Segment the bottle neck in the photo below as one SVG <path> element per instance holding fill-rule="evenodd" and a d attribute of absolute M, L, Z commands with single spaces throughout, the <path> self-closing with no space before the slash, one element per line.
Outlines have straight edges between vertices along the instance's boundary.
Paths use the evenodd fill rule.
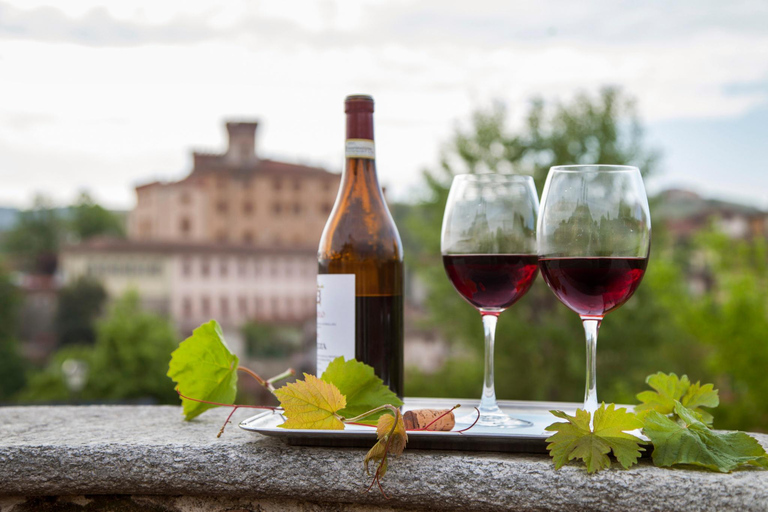
<path fill-rule="evenodd" d="M 374 137 L 373 130 L 373 112 L 351 111 L 346 115 L 347 125 L 345 147 L 346 163 L 342 180 L 343 182 L 342 188 L 346 188 L 348 192 L 363 191 L 369 195 L 375 195 L 382 196 L 376 173 Z"/>
<path fill-rule="evenodd" d="M 374 140 L 373 123 L 373 112 L 355 111 L 351 111 L 346 114 L 346 140 L 353 139 Z"/>

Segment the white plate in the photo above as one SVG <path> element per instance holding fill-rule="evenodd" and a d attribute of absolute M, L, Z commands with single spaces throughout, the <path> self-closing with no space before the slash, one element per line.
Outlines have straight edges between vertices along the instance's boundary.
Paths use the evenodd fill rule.
<path fill-rule="evenodd" d="M 515 428 L 495 428 L 475 426 L 463 433 L 451 432 L 408 431 L 408 449 L 479 450 L 542 453 L 546 452 L 546 438 L 554 433 L 543 430 L 546 426 L 561 420 L 550 414 L 549 410 L 561 410 L 571 414 L 583 404 L 560 402 L 499 401 L 499 405 L 509 416 L 530 422 L 530 426 Z M 278 412 L 267 411 L 245 420 L 240 425 L 242 429 L 278 438 L 292 445 L 319 446 L 350 446 L 371 447 L 377 436 L 373 427 L 346 425 L 344 430 L 284 429 L 279 427 L 286 419 Z M 454 412 L 459 416 L 470 413 L 475 414 L 474 406 L 478 405 L 479 400 L 450 399 L 406 398 L 403 412 L 413 409 L 448 409 L 459 403 L 461 407 Z"/>

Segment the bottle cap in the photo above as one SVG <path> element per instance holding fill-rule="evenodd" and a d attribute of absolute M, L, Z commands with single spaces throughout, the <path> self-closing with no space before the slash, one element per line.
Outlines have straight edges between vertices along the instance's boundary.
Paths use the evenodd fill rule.
<path fill-rule="evenodd" d="M 345 100 L 345 113 L 356 112 L 361 112 L 374 113 L 374 103 L 373 98 L 369 95 L 348 95 Z"/>

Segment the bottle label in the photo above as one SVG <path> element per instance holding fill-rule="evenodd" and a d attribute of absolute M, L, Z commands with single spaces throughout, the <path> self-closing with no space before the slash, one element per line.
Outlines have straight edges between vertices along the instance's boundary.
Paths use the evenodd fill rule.
<path fill-rule="evenodd" d="M 373 140 L 365 139 L 346 139 L 345 154 L 346 158 L 358 158 L 375 159 L 375 145 Z"/>
<path fill-rule="evenodd" d="M 332 360 L 340 356 L 348 360 L 355 358 L 355 274 L 318 274 L 317 279 L 317 367 L 316 376 L 320 377 Z"/>

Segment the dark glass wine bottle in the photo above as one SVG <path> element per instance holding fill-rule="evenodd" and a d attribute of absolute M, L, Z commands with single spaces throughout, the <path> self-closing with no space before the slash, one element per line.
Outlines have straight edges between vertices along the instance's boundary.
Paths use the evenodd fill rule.
<path fill-rule="evenodd" d="M 346 127 L 346 163 L 336 201 L 326 224 L 318 249 L 317 340 L 317 376 L 321 375 L 329 363 L 337 357 L 354 358 L 372 366 L 379 377 L 399 396 L 403 397 L 403 255 L 400 237 L 385 201 L 376 173 L 373 128 L 374 103 L 370 96 L 354 95 L 345 99 Z"/>

